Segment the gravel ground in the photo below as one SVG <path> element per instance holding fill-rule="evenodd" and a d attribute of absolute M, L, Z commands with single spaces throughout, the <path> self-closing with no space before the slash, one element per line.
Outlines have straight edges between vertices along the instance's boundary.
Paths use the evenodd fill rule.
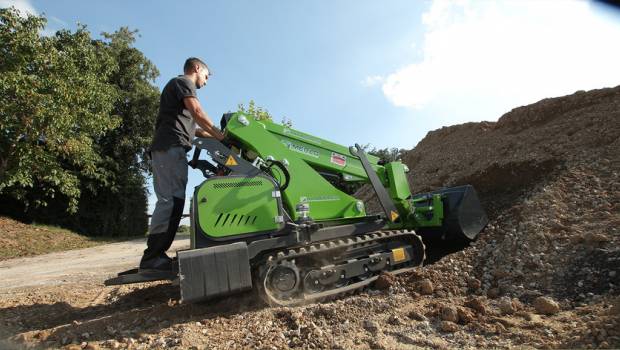
<path fill-rule="evenodd" d="M 432 250 L 435 262 L 404 276 L 383 276 L 373 288 L 328 302 L 297 307 L 268 308 L 250 293 L 193 305 L 180 305 L 176 288 L 162 282 L 109 288 L 89 281 L 16 289 L 0 299 L 0 330 L 6 346 L 80 349 L 223 348 L 440 348 L 620 348 L 620 213 L 620 86 L 543 100 L 533 105 L 517 108 L 501 117 L 497 122 L 468 123 L 432 131 L 404 159 L 410 169 L 410 182 L 417 191 L 466 183 L 474 184 L 489 214 L 490 223 L 474 243 Z M 367 189 L 358 195 L 369 198 Z"/>

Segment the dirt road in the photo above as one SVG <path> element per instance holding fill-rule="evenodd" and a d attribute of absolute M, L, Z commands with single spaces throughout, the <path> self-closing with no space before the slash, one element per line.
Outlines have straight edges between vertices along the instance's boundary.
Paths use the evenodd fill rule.
<path fill-rule="evenodd" d="M 121 271 L 134 267 L 138 262 L 145 247 L 145 239 L 138 239 L 129 241 L 76 250 L 42 255 L 34 257 L 22 258 L 0 261 L 0 295 L 18 288 L 44 286 L 49 286 L 93 280 L 101 281 Z M 176 240 L 170 250 L 174 251 L 189 247 L 189 238 L 184 237 Z"/>

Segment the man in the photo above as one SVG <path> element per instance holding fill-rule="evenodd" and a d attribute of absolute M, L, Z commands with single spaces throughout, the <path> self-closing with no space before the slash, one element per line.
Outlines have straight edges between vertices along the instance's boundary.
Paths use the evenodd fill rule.
<path fill-rule="evenodd" d="M 151 219 L 146 249 L 140 263 L 140 269 L 171 270 L 173 260 L 164 253 L 171 247 L 182 216 L 185 199 L 185 192 L 188 176 L 188 168 L 186 154 L 192 147 L 191 141 L 195 135 L 202 137 L 214 137 L 220 141 L 225 137 L 215 126 L 198 101 L 196 90 L 205 86 L 210 75 L 209 67 L 198 58 L 193 57 L 186 60 L 184 66 L 184 74 L 170 80 L 163 89 L 160 99 L 159 113 L 157 118 L 154 137 L 151 146 L 151 152 L 154 188 L 157 199 L 156 206 Z M 196 123 L 201 128 L 196 130 Z"/>

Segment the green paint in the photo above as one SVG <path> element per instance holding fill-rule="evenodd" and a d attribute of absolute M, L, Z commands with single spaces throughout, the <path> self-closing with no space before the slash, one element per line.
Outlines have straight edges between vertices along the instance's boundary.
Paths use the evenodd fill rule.
<path fill-rule="evenodd" d="M 275 159 L 285 164 L 290 175 L 289 185 L 281 195 L 284 208 L 295 221 L 299 218 L 296 207 L 300 202 L 309 205 L 309 216 L 317 222 L 350 223 L 367 216 L 365 206 L 358 199 L 339 190 L 319 174 L 317 170 L 338 174 L 346 182 L 370 183 L 359 159 L 350 153 L 349 148 L 266 120 L 256 120 L 239 112 L 229 120 L 226 128 L 227 136 L 239 142 L 245 158 L 252 162 L 258 157 L 264 160 Z M 214 184 L 230 181 L 251 182 L 254 178 L 232 180 L 227 177 L 208 180 L 200 186 L 196 193 L 198 200 L 197 212 L 201 229 L 216 238 L 279 229 L 274 217 L 278 215 L 276 199 L 272 198 L 270 186 L 255 187 L 213 188 Z M 412 200 L 404 166 L 400 161 L 388 163 L 384 166 L 378 164 L 379 158 L 368 154 L 369 161 L 394 202 L 401 218 L 398 223 L 390 224 L 391 228 L 412 228 L 441 226 L 443 218 L 443 205 L 439 194 L 428 200 Z M 252 215 L 262 218 L 253 224 L 246 224 L 245 217 L 238 223 L 240 215 Z M 264 178 L 259 178 L 262 183 L 270 182 Z M 204 197 L 208 198 L 206 203 L 200 201 Z"/>
<path fill-rule="evenodd" d="M 281 223 L 277 222 L 276 217 L 280 216 L 277 199 L 273 195 L 275 188 L 271 180 L 266 177 L 260 176 L 251 178 L 232 176 L 214 177 L 202 183 L 195 191 L 195 195 L 197 206 L 198 224 L 202 230 L 210 236 L 217 238 L 264 231 L 272 231 L 281 228 Z"/>

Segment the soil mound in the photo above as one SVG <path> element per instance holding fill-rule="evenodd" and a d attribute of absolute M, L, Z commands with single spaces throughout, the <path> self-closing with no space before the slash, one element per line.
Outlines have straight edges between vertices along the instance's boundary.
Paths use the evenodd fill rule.
<path fill-rule="evenodd" d="M 490 224 L 470 247 L 428 268 L 427 274 L 435 281 L 443 281 L 452 295 L 466 294 L 468 280 L 480 281 L 479 294 L 493 298 L 514 298 L 526 304 L 543 295 L 558 299 L 562 307 L 570 309 L 585 305 L 594 305 L 618 297 L 620 282 L 620 95 L 620 86 L 540 101 L 532 105 L 516 108 L 502 116 L 497 122 L 468 123 L 444 128 L 431 132 L 402 160 L 410 167 L 409 181 L 417 193 L 440 187 L 449 187 L 468 183 L 475 186 L 489 215 Z M 606 345 L 608 341 L 584 329 L 584 335 L 562 344 L 566 346 L 594 343 Z M 619 345 L 617 336 L 612 343 Z"/>

